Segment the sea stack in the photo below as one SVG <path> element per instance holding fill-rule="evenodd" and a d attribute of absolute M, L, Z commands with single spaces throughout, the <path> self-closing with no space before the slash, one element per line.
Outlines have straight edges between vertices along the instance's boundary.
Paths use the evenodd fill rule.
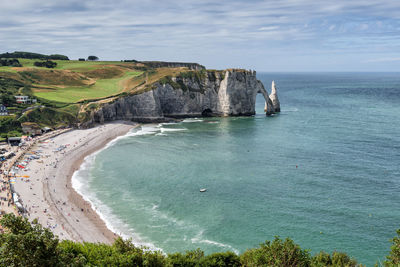
<path fill-rule="evenodd" d="M 280 112 L 280 104 L 276 90 L 275 82 L 273 81 L 272 80 L 271 91 L 271 95 L 270 93 L 269 97 L 272 102 L 273 107 L 275 112 Z"/>

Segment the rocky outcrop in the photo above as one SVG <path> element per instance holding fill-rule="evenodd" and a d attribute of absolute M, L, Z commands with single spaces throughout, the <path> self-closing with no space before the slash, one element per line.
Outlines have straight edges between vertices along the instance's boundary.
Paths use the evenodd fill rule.
<path fill-rule="evenodd" d="M 271 89 L 271 94 L 269 96 L 270 100 L 271 99 L 274 111 L 276 112 L 280 112 L 280 104 L 276 90 L 275 82 L 273 81 L 272 80 Z"/>
<path fill-rule="evenodd" d="M 102 123 L 106 121 L 119 120 L 130 120 L 144 122 L 162 121 L 168 118 L 175 118 L 205 116 L 249 116 L 255 114 L 255 108 L 256 96 L 259 92 L 264 96 L 266 103 L 265 113 L 269 115 L 275 112 L 273 103 L 270 99 L 268 94 L 261 82 L 257 80 L 255 71 L 237 70 L 215 71 L 204 71 L 198 72 L 191 72 L 166 79 L 162 79 L 158 82 L 154 84 L 153 90 L 148 91 L 137 95 L 130 95 L 119 98 L 112 103 L 108 103 L 104 105 L 97 111 L 93 114 L 91 122 L 98 122 Z"/>

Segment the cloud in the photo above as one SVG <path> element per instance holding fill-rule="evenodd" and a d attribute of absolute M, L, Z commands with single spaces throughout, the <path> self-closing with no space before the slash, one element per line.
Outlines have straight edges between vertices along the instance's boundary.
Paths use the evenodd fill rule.
<path fill-rule="evenodd" d="M 362 62 L 364 63 L 368 63 L 385 62 L 391 62 L 400 61 L 400 57 L 387 57 L 385 58 L 380 58 L 372 59 L 364 61 Z"/>
<path fill-rule="evenodd" d="M 219 67 L 223 61 L 245 62 L 245 66 L 253 64 L 248 58 L 259 50 L 259 61 L 256 65 L 263 66 L 260 59 L 279 54 L 316 54 L 320 57 L 333 51 L 358 54 L 371 52 L 384 54 L 393 53 L 398 48 L 400 21 L 400 1 L 362 0 L 345 1 L 341 0 L 328 2 L 320 0 L 283 0 L 275 1 L 247 0 L 199 1 L 189 0 L 185 1 L 169 0 L 164 1 L 146 0 L 137 1 L 123 0 L 118 1 L 104 0 L 15 0 L 0 2 L 0 38 L 2 42 L 2 49 L 9 51 L 31 49 L 39 52 L 56 53 L 65 53 L 75 58 L 84 56 L 88 53 L 95 53 L 104 59 L 121 59 L 126 58 L 199 61 L 209 65 Z"/>

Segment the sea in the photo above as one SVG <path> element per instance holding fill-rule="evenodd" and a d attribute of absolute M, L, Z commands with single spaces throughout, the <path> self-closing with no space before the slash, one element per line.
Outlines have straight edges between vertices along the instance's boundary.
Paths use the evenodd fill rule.
<path fill-rule="evenodd" d="M 112 230 L 140 245 L 170 253 L 200 248 L 207 253 L 226 251 L 243 252 L 277 236 L 283 239 L 289 238 L 311 253 L 340 251 L 345 252 L 367 266 L 382 263 L 390 250 L 390 239 L 396 236 L 396 230 L 400 228 L 400 73 L 258 73 L 257 76 L 269 90 L 272 79 L 276 81 L 282 112 L 268 118 L 263 111 L 264 101 L 261 95 L 256 99 L 256 116 L 221 118 L 190 118 L 178 123 L 146 124 L 113 141 L 100 151 L 87 157 L 80 169 L 73 175 L 73 185 L 94 207 Z"/>

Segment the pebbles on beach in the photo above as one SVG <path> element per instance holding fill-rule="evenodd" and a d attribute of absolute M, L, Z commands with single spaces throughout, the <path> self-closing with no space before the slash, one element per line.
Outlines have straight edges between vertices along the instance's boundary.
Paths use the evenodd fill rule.
<path fill-rule="evenodd" d="M 49 228 L 62 239 L 68 239 L 79 241 L 111 243 L 116 236 L 107 228 L 105 224 L 96 213 L 90 212 L 91 206 L 70 186 L 72 174 L 77 170 L 85 157 L 101 148 L 113 139 L 128 132 L 134 124 L 114 123 L 88 129 L 70 131 L 57 136 L 35 146 L 31 150 L 40 150 L 40 160 L 30 160 L 28 169 L 20 170 L 19 173 L 30 177 L 29 179 L 16 179 L 13 185 L 21 200 L 26 211 L 25 215 L 31 220 L 37 218 L 42 225 Z"/>

